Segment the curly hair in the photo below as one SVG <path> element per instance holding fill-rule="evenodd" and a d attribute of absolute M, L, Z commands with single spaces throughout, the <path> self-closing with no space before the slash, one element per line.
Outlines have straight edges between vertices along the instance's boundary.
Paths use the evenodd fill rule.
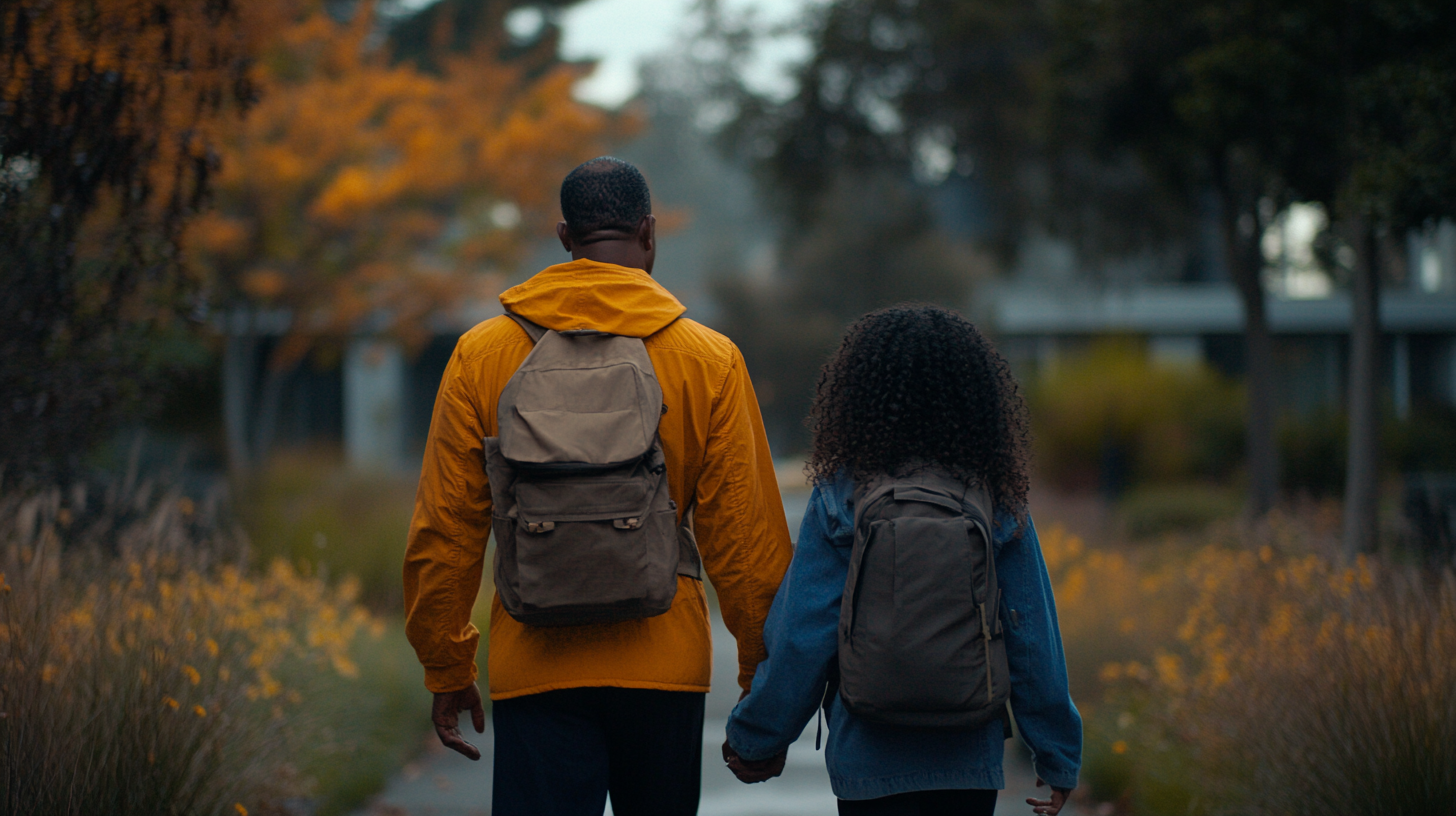
<path fill-rule="evenodd" d="M 930 305 L 903 304 L 868 313 L 850 327 L 835 354 L 821 370 L 809 422 L 815 441 L 807 469 L 814 482 L 831 482 L 842 469 L 858 481 L 920 464 L 937 464 L 963 480 L 989 487 L 997 507 L 1021 517 L 1025 510 L 1029 485 L 1029 426 L 1025 404 L 1005 359 L 974 325 L 953 311 Z"/>
<path fill-rule="evenodd" d="M 615 230 L 629 233 L 635 231 L 642 218 L 651 212 L 650 192 L 646 181 L 639 169 L 629 163 L 611 156 L 603 156 L 584 162 L 565 177 L 560 192 L 560 203 L 563 216 L 572 235 L 579 238 L 603 230 Z"/>

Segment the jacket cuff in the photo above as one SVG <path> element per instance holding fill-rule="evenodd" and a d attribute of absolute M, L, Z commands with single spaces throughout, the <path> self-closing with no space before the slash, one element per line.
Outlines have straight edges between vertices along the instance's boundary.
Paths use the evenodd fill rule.
<path fill-rule="evenodd" d="M 474 683 L 478 676 L 478 669 L 473 661 L 468 663 L 450 667 L 435 668 L 425 667 L 425 684 L 428 690 L 434 693 L 445 693 L 460 690 Z"/>
<path fill-rule="evenodd" d="M 1078 782 L 1078 770 L 1074 769 L 1069 771 L 1057 771 L 1045 768 L 1034 762 L 1034 768 L 1037 776 L 1051 787 L 1069 790 L 1076 789 Z"/>
<path fill-rule="evenodd" d="M 777 755 L 779 751 L 765 749 L 761 746 L 756 748 L 742 746 L 751 746 L 752 742 L 744 736 L 737 722 L 730 720 L 725 730 L 726 742 L 742 759 L 753 762 L 767 760 Z"/>

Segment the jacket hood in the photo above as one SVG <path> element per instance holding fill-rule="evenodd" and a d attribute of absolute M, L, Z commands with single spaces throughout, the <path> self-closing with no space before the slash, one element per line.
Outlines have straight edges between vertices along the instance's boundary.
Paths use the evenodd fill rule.
<path fill-rule="evenodd" d="M 583 259 L 548 267 L 524 282 L 503 292 L 499 299 L 507 310 L 548 329 L 559 331 L 587 329 L 634 337 L 646 337 L 667 326 L 687 310 L 671 293 L 642 270 Z"/>

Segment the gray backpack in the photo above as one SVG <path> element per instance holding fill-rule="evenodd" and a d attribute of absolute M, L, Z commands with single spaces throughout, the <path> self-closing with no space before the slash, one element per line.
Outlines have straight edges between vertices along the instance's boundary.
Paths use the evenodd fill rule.
<path fill-rule="evenodd" d="M 971 728 L 1005 717 L 1010 681 L 1004 640 L 998 612 L 1000 600 L 991 533 L 992 501 L 986 490 L 968 485 L 934 468 L 922 468 L 907 474 L 880 477 L 856 486 L 854 540 L 840 615 L 838 640 L 839 690 L 847 710 L 868 720 L 889 725 L 930 728 Z"/>
<path fill-rule="evenodd" d="M 670 499 L 658 424 L 666 406 L 642 339 L 592 331 L 551 331 L 508 313 L 533 338 L 534 348 L 503 389 L 497 407 L 498 436 L 484 439 L 485 463 L 493 500 L 492 527 L 496 542 L 494 569 L 496 590 L 506 611 L 519 622 L 539 626 L 569 626 L 654 617 L 671 609 L 679 574 L 700 578 L 701 566 L 691 530 L 691 506 L 679 528 L 675 502 Z"/>

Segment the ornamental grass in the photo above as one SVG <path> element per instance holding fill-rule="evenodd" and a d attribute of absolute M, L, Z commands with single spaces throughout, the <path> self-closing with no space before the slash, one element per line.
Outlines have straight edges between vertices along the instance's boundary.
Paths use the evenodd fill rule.
<path fill-rule="evenodd" d="M 1335 556 L 1327 531 L 1306 519 L 1276 516 L 1258 530 L 1228 525 L 1153 549 L 1097 550 L 1058 530 L 1046 536 L 1047 559 L 1056 586 L 1069 662 L 1087 717 L 1084 781 L 1105 810 L 1145 814 L 1349 814 L 1448 812 L 1456 798 L 1456 577 L 1368 557 L 1348 563 Z M 1096 666 L 1096 683 L 1086 677 Z"/>
<path fill-rule="evenodd" d="M 298 711 L 305 698 L 288 680 L 348 679 L 358 673 L 350 648 L 363 632 L 379 633 L 383 625 L 355 602 L 357 586 L 347 580 L 335 588 L 278 560 L 259 575 L 244 569 L 242 544 L 218 519 L 217 507 L 143 485 L 88 497 L 86 490 L 46 490 L 0 495 L 0 781 L 0 812 L 44 816 L 52 814 L 232 814 L 270 812 L 307 789 L 287 759 L 308 736 L 308 717 Z"/>

